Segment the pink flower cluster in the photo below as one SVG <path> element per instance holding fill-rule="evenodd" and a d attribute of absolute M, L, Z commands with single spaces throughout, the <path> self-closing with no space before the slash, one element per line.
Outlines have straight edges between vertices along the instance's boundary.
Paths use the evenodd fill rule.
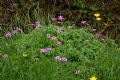
<path fill-rule="evenodd" d="M 41 49 L 40 52 L 43 53 L 47 52 L 52 50 L 52 48 L 43 48 L 45 49 Z"/>
<path fill-rule="evenodd" d="M 67 62 L 69 60 L 67 58 L 59 56 L 57 56 L 56 55 L 55 60 L 60 61 Z"/>
<path fill-rule="evenodd" d="M 18 27 L 15 27 L 12 32 L 9 32 L 5 33 L 5 37 L 10 38 L 14 35 L 19 32 L 23 32 L 21 31 L 23 30 Z"/>

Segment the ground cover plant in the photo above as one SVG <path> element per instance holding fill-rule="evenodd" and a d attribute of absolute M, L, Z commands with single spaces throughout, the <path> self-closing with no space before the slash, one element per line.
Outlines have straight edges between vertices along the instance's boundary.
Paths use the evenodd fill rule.
<path fill-rule="evenodd" d="M 65 28 L 65 26 L 58 27 L 58 26 L 51 24 L 52 25 L 42 27 L 27 34 L 18 32 L 14 35 L 13 36 L 7 35 L 5 36 L 7 37 L 1 37 L 1 46 L 0 50 L 1 56 L 1 61 L 0 65 L 1 69 L 0 76 L 1 80 L 53 80 L 102 80 L 119 80 L 119 74 L 120 70 L 119 63 L 119 58 L 120 50 L 114 42 L 113 40 L 109 39 L 103 42 L 101 42 L 92 34 L 88 32 L 86 32 L 82 29 L 73 29 Z"/>
<path fill-rule="evenodd" d="M 107 0 L 102 1 L 98 0 L 23 0 L 2 0 L 0 4 L 0 16 L 3 19 L 0 19 L 0 80 L 119 80 L 120 78 L 120 47 L 119 24 L 119 0 L 110 1 L 112 0 Z M 1 10 L 2 6 L 2 12 Z"/>

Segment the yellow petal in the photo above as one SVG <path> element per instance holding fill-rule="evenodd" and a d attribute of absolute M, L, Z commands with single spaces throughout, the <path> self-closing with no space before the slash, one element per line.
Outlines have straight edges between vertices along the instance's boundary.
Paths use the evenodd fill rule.
<path fill-rule="evenodd" d="M 95 17 L 99 17 L 101 15 L 99 13 L 95 13 L 94 15 Z"/>
<path fill-rule="evenodd" d="M 103 18 L 97 17 L 96 20 L 99 21 Z"/>
<path fill-rule="evenodd" d="M 96 80 L 98 79 L 94 76 L 89 79 L 91 80 Z"/>

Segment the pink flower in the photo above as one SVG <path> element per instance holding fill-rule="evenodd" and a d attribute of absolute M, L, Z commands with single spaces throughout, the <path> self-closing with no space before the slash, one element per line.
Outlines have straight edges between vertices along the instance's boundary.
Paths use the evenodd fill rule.
<path fill-rule="evenodd" d="M 51 40 L 56 40 L 57 37 L 55 36 L 50 37 L 53 39 Z"/>
<path fill-rule="evenodd" d="M 62 28 L 60 27 L 58 27 L 57 32 L 60 33 L 62 32 Z"/>
<path fill-rule="evenodd" d="M 60 46 L 62 43 L 59 41 L 57 41 L 57 45 Z"/>
<path fill-rule="evenodd" d="M 49 34 L 47 34 L 47 38 L 51 38 L 51 35 Z"/>
<path fill-rule="evenodd" d="M 51 48 L 45 48 L 49 51 L 53 49 Z"/>
<path fill-rule="evenodd" d="M 57 60 L 61 61 L 61 57 L 60 56 L 56 56 L 55 59 L 56 60 Z"/>
<path fill-rule="evenodd" d="M 61 57 L 62 61 L 67 62 L 68 60 L 68 59 L 63 57 L 62 59 Z"/>
<path fill-rule="evenodd" d="M 11 32 L 8 32 L 4 35 L 6 36 L 4 37 L 11 38 L 13 34 Z"/>
<path fill-rule="evenodd" d="M 55 60 L 60 61 L 67 62 L 68 60 L 68 59 L 64 57 L 57 56 L 56 55 Z"/>
<path fill-rule="evenodd" d="M 43 53 L 47 52 L 52 50 L 52 48 L 44 48 L 46 49 L 41 49 L 40 52 Z"/>
<path fill-rule="evenodd" d="M 45 49 L 41 49 L 40 52 L 43 53 L 41 52 L 46 52 L 46 50 Z"/>
<path fill-rule="evenodd" d="M 98 32 L 97 31 L 95 28 L 91 31 L 94 33 Z"/>
<path fill-rule="evenodd" d="M 85 21 L 81 21 L 82 26 L 83 25 L 87 24 L 87 22 Z"/>
<path fill-rule="evenodd" d="M 64 18 L 62 17 L 64 16 L 58 16 L 58 21 L 61 22 L 62 22 Z"/>

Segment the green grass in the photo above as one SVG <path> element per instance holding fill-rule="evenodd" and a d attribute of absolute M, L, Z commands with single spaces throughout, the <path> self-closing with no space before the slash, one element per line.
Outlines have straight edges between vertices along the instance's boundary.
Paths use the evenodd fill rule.
<path fill-rule="evenodd" d="M 9 38 L 1 37 L 0 42 L 0 55 L 1 59 L 0 68 L 0 80 L 89 80 L 90 77 L 95 76 L 96 76 L 98 80 L 119 80 L 120 76 L 119 71 L 120 73 L 120 49 L 117 49 L 117 45 L 115 44 L 113 40 L 109 39 L 105 42 L 101 42 L 94 37 L 91 33 L 86 32 L 82 29 L 69 29 L 62 27 L 63 32 L 58 34 L 56 31 L 57 27 L 58 26 L 52 25 L 50 25 L 46 27 L 43 27 L 39 30 L 34 30 L 27 34 L 23 33 L 19 33 L 11 38 Z M 68 62 L 57 61 L 53 58 L 58 55 L 64 57 L 68 58 Z M 50 47 L 54 49 L 49 52 L 45 53 L 41 53 L 40 50 L 42 48 L 48 48 L 46 47 Z M 53 40 L 47 38 L 48 33 L 52 35 L 53 36 L 58 36 L 57 40 L 53 41 Z M 3 56 L 4 52 L 8 54 L 8 58 L 4 60 Z M 56 43 L 58 40 L 62 42 L 62 46 L 57 46 Z M 80 70 L 80 74 L 76 75 L 75 72 L 76 70 Z M 34 60 L 34 56 L 35 57 L 39 57 L 39 60 Z M 24 53 L 27 54 L 27 58 L 23 56 Z M 86 40 L 90 40 L 87 43 Z"/>

